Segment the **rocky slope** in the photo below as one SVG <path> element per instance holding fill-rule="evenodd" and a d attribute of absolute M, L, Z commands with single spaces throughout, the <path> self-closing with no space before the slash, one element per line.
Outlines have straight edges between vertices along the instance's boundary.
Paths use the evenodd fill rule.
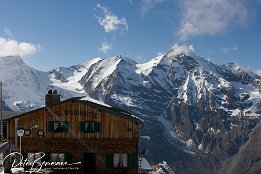
<path fill-rule="evenodd" d="M 4 100 L 9 108 L 20 110 L 26 110 L 42 105 L 44 95 L 48 88 L 57 88 L 66 98 L 77 95 L 88 95 L 93 98 L 128 111 L 146 120 L 147 123 L 142 130 L 142 135 L 150 135 L 151 139 L 148 143 L 141 140 L 143 148 L 149 148 L 150 152 L 146 156 L 153 164 L 165 160 L 179 173 L 223 173 L 225 168 L 235 173 L 243 160 L 234 160 L 239 153 L 244 153 L 245 149 L 241 150 L 251 139 L 250 134 L 259 122 L 259 117 L 261 113 L 261 77 L 232 63 L 224 65 L 217 65 L 195 55 L 186 47 L 174 45 L 165 55 L 159 56 L 144 64 L 138 64 L 131 59 L 119 56 L 103 59 L 97 58 L 76 66 L 56 68 L 47 73 L 37 71 L 24 64 L 21 59 L 10 60 L 17 62 L 15 67 L 11 66 L 5 58 L 0 59 L 0 68 L 1 78 L 8 89 L 4 85 Z M 252 171 L 261 164 L 260 160 L 245 157 L 249 161 L 247 170 Z M 12 67 L 11 75 L 5 78 L 3 74 L 7 71 L 6 66 Z M 25 103 L 27 107 L 18 107 L 14 104 L 17 100 Z M 30 88 L 30 94 L 22 93 Z M 237 162 L 229 162 L 231 159 Z"/>
<path fill-rule="evenodd" d="M 178 50 L 174 48 L 164 55 L 156 58 L 145 64 L 137 64 L 130 60 L 120 56 L 102 61 L 92 66 L 89 72 L 79 81 L 87 93 L 92 97 L 113 105 L 120 107 L 138 115 L 146 118 L 154 125 L 159 125 L 156 131 L 164 132 L 163 136 L 167 139 L 169 143 L 176 145 L 184 151 L 192 153 L 200 154 L 199 159 L 191 163 L 201 163 L 197 165 L 203 168 L 214 167 L 213 171 L 218 172 L 225 165 L 222 161 L 236 154 L 239 150 L 240 146 L 248 141 L 251 130 L 259 123 L 260 108 L 260 77 L 234 64 L 230 64 L 218 66 L 195 55 L 188 50 Z M 148 131 L 146 133 L 154 137 L 160 133 L 154 132 L 155 126 L 148 126 Z M 188 170 L 189 164 L 182 163 L 183 165 L 178 165 L 179 171 Z M 161 151 L 162 156 L 169 155 L 169 147 L 167 152 Z M 202 156 L 213 160 L 211 162 L 202 160 Z M 155 144 L 154 151 L 162 145 Z M 106 74 L 106 76 L 100 78 L 99 73 Z M 106 67 L 111 71 L 107 73 Z M 167 147 L 166 142 L 162 147 Z M 175 163 L 180 162 L 177 158 Z M 172 155 L 171 159 L 176 159 Z M 157 158 L 153 156 L 150 158 Z M 113 64 L 107 62 L 113 62 Z"/>

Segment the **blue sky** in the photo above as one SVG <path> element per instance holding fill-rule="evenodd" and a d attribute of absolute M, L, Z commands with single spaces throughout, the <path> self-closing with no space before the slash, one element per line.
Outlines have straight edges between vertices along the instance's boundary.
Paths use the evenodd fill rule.
<path fill-rule="evenodd" d="M 261 0 L 147 0 L 106 0 L 102 1 L 86 0 L 66 0 L 62 1 L 54 0 L 46 0 L 42 1 L 38 0 L 0 0 L 0 56 L 14 55 L 18 55 L 22 56 L 27 64 L 39 70 L 48 71 L 59 66 L 69 66 L 81 63 L 93 58 L 99 57 L 104 58 L 121 54 L 122 55 L 133 59 L 140 63 L 145 62 L 169 50 L 174 44 L 185 45 L 193 45 L 196 54 L 219 64 L 234 62 L 244 67 L 254 71 L 261 70 L 261 32 Z"/>

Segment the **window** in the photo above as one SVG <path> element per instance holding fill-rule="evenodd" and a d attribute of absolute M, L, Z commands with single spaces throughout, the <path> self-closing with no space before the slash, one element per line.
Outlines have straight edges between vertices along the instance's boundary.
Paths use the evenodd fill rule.
<path fill-rule="evenodd" d="M 68 132 L 68 122 L 66 121 L 49 121 L 48 124 L 48 128 L 49 132 Z"/>
<path fill-rule="evenodd" d="M 28 156 L 27 154 L 29 164 L 32 165 L 35 163 L 41 164 L 41 158 L 42 154 L 40 153 L 28 153 Z"/>
<path fill-rule="evenodd" d="M 86 132 L 90 132 L 90 133 L 94 132 L 94 122 L 85 122 L 85 126 L 84 124 L 85 128 L 84 131 Z"/>
<path fill-rule="evenodd" d="M 127 154 L 114 154 L 113 157 L 113 167 L 117 167 L 122 168 L 123 167 L 127 167 Z"/>
<path fill-rule="evenodd" d="M 89 133 L 101 132 L 100 131 L 100 123 L 98 122 L 91 121 L 87 121 L 85 122 L 80 122 L 80 132 Z"/>
<path fill-rule="evenodd" d="M 68 162 L 66 163 L 71 164 L 73 161 L 73 154 L 71 153 L 58 153 L 54 152 L 56 153 L 45 153 L 45 155 L 42 159 L 42 161 L 49 162 L 65 162 L 63 163 Z"/>
<path fill-rule="evenodd" d="M 63 153 L 51 153 L 50 160 L 50 162 L 65 162 L 65 154 Z"/>
<path fill-rule="evenodd" d="M 57 132 L 63 132 L 64 130 L 64 126 L 63 122 L 54 122 L 54 131 Z"/>
<path fill-rule="evenodd" d="M 137 167 L 137 155 L 133 154 L 126 154 L 116 153 L 114 154 L 106 154 L 106 167 L 109 168 L 133 168 Z"/>

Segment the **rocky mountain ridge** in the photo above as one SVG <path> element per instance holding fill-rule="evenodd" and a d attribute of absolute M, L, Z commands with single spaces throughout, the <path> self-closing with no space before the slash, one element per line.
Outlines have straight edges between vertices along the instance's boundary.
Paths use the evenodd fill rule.
<path fill-rule="evenodd" d="M 0 58 L 0 65 L 1 79 L 5 85 L 3 89 L 5 94 L 3 98 L 7 106 L 13 110 L 29 110 L 43 105 L 43 98 L 48 88 L 56 88 L 66 98 L 73 96 L 87 95 L 95 99 L 128 111 L 146 120 L 147 122 L 141 134 L 150 135 L 151 139 L 147 148 L 151 149 L 151 153 L 146 156 L 152 163 L 165 160 L 176 169 L 177 173 L 222 173 L 222 169 L 227 165 L 226 160 L 233 158 L 244 144 L 249 141 L 249 135 L 258 123 L 261 112 L 261 78 L 257 75 L 234 64 L 216 65 L 194 54 L 189 48 L 174 46 L 166 54 L 159 56 L 144 64 L 138 64 L 133 60 L 121 56 L 111 57 L 104 59 L 97 58 L 78 65 L 57 68 L 46 73 L 37 71 L 24 64 L 21 58 Z M 10 60 L 17 63 L 6 63 Z M 3 76 L 8 70 L 8 76 Z M 26 93 L 29 88 L 30 94 Z M 229 170 L 233 172 L 234 168 Z"/>

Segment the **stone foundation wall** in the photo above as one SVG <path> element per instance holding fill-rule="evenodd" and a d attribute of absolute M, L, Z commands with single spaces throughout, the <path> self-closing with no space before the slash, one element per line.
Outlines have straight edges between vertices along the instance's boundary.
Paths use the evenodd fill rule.
<path fill-rule="evenodd" d="M 79 162 L 83 162 L 83 153 L 96 153 L 96 174 L 109 173 L 117 173 L 136 174 L 138 173 L 138 163 L 135 168 L 106 168 L 106 154 L 122 153 L 133 154 L 137 154 L 137 160 L 136 158 L 137 164 L 138 162 L 138 139 L 90 139 L 86 140 L 72 139 L 58 139 L 32 138 L 28 138 L 22 137 L 22 154 L 32 153 L 43 152 L 47 154 L 56 153 L 72 153 L 72 162 L 75 163 Z M 55 173 L 82 173 L 82 164 L 80 165 L 74 165 L 74 168 L 65 168 L 68 170 L 55 170 Z"/>

